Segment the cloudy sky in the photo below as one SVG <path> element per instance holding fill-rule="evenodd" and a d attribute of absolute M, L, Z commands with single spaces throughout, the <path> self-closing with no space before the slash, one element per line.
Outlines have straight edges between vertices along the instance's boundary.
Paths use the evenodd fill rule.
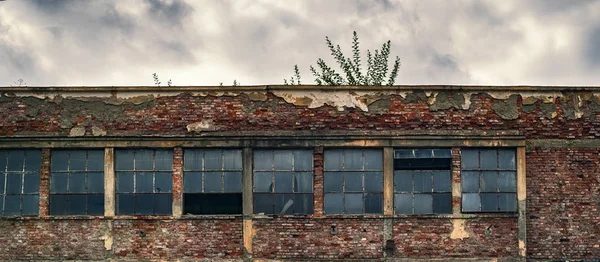
<path fill-rule="evenodd" d="M 528 85 L 600 85 L 600 0 L 545 0 L 531 1 L 513 0 L 467 1 L 425 0 L 404 1 L 382 0 L 147 0 L 0 0 L 0 86 L 14 85 L 14 81 L 21 78 L 29 86 L 73 85 L 153 85 L 152 73 L 157 73 L 164 85 L 171 78 L 174 85 L 206 85 L 231 84 L 235 79 L 244 85 L 278 84 L 292 75 L 294 63 L 299 65 L 305 83 L 314 83 L 308 69 L 320 56 L 334 65 L 324 41 L 325 35 L 349 52 L 353 29 L 358 32 L 362 50 L 380 48 L 383 41 L 392 40 L 392 56 L 400 56 L 402 64 L 396 84 Z"/>

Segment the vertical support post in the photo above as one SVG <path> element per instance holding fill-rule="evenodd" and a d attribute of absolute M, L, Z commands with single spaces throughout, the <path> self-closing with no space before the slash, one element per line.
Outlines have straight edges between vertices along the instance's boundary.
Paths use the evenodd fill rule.
<path fill-rule="evenodd" d="M 385 216 L 389 216 L 393 215 L 394 183 L 393 184 L 394 173 L 393 175 L 394 169 L 393 171 L 394 152 L 392 147 L 384 147 L 383 152 L 383 212 Z"/>
<path fill-rule="evenodd" d="M 519 215 L 518 220 L 518 233 L 519 253 L 521 258 L 525 259 L 527 254 L 526 245 L 526 203 L 526 147 L 517 147 L 517 157 L 516 161 L 517 167 L 517 188 L 518 210 Z"/>
<path fill-rule="evenodd" d="M 314 204 L 313 202 L 314 212 L 313 210 L 314 217 L 322 217 L 324 214 L 324 197 L 323 184 L 324 186 L 323 163 L 324 158 L 323 155 L 323 147 L 316 147 L 313 149 L 314 171 L 313 198 Z"/>
<path fill-rule="evenodd" d="M 455 215 L 460 215 L 462 208 L 462 199 L 461 176 L 461 152 L 460 147 L 454 147 L 451 149 L 452 159 L 452 164 L 451 168 L 452 172 L 452 213 Z"/>
<path fill-rule="evenodd" d="M 173 154 L 173 172 L 172 176 L 173 182 L 172 194 L 173 192 L 172 212 L 174 218 L 180 218 L 183 213 L 183 173 L 182 169 L 183 165 L 183 151 L 181 147 L 175 147 Z"/>
<path fill-rule="evenodd" d="M 254 234 L 252 217 L 253 211 L 253 187 L 252 172 L 253 168 L 252 164 L 253 154 L 252 148 L 244 147 L 242 154 L 242 163 L 243 167 L 242 184 L 243 212 L 243 244 L 244 258 L 250 259 L 252 256 L 252 245 Z"/>
<path fill-rule="evenodd" d="M 115 216 L 115 197 L 116 199 L 115 190 L 115 180 L 114 157 L 114 148 L 105 148 L 104 165 L 104 201 L 105 205 L 104 214 L 105 217 L 111 217 Z"/>
<path fill-rule="evenodd" d="M 39 216 L 44 217 L 49 216 L 49 202 L 50 180 L 50 149 L 41 149 L 41 164 L 40 179 L 39 202 Z"/>

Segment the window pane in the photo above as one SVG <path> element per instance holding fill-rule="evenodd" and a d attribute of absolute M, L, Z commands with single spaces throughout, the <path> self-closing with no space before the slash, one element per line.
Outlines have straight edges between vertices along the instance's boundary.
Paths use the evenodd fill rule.
<path fill-rule="evenodd" d="M 69 192 L 72 193 L 82 193 L 86 192 L 86 178 L 85 173 L 71 173 L 69 179 Z"/>
<path fill-rule="evenodd" d="M 418 158 L 432 158 L 433 156 L 432 152 L 433 153 L 432 149 L 415 149 L 415 157 Z"/>
<path fill-rule="evenodd" d="M 344 150 L 344 170 L 348 171 L 352 171 L 363 170 L 363 158 L 362 156 L 363 150 Z"/>
<path fill-rule="evenodd" d="M 69 195 L 68 210 L 69 215 L 85 215 L 86 213 L 86 206 L 87 202 L 86 195 Z"/>
<path fill-rule="evenodd" d="M 135 155 L 135 170 L 139 170 L 143 171 L 154 170 L 153 159 L 154 150 L 144 149 L 140 149 L 142 150 L 136 150 Z"/>
<path fill-rule="evenodd" d="M 480 202 L 481 202 L 479 194 L 462 194 L 462 208 L 464 212 L 479 212 L 480 210 Z"/>
<path fill-rule="evenodd" d="M 338 171 L 342 170 L 342 150 L 336 150 L 338 149 L 334 150 L 325 150 L 324 153 L 324 170 L 327 171 Z"/>
<path fill-rule="evenodd" d="M 365 150 L 364 153 L 365 170 L 374 170 L 378 171 L 383 170 L 382 150 Z"/>
<path fill-rule="evenodd" d="M 100 193 L 104 192 L 104 182 L 103 173 L 88 173 L 87 176 L 87 192 L 92 193 Z"/>
<path fill-rule="evenodd" d="M 5 190 L 4 192 L 5 186 L 5 174 L 4 174 L 0 172 L 0 198 L 0 202 L 3 202 L 3 200 L 1 195 L 4 194 Z M 0 209 L 0 216 L 1 214 L 1 210 L 3 209 Z"/>
<path fill-rule="evenodd" d="M 295 150 L 294 153 L 294 170 L 297 171 L 312 171 L 313 169 L 313 151 L 311 150 Z"/>
<path fill-rule="evenodd" d="M 273 188 L 272 181 L 272 176 L 273 176 L 271 172 L 255 172 L 254 175 L 254 192 L 272 192 Z"/>
<path fill-rule="evenodd" d="M 205 165 L 205 170 L 222 170 L 223 167 L 222 162 L 222 150 L 218 150 L 212 149 L 210 150 L 206 150 L 205 153 L 204 157 Z"/>
<path fill-rule="evenodd" d="M 202 192 L 202 173 L 200 172 L 184 172 L 184 191 L 185 193 L 189 193 Z"/>
<path fill-rule="evenodd" d="M 173 155 L 173 151 L 171 150 L 156 150 L 155 163 L 155 170 L 168 171 L 172 171 Z"/>
<path fill-rule="evenodd" d="M 451 190 L 451 172 L 449 171 L 442 171 L 440 172 L 433 172 L 434 178 L 434 191 L 439 192 L 450 192 Z"/>
<path fill-rule="evenodd" d="M 134 150 L 116 150 L 115 153 L 115 169 L 118 170 L 134 170 Z"/>
<path fill-rule="evenodd" d="M 39 150 L 26 150 L 25 170 L 29 172 L 33 172 L 40 171 L 41 167 L 41 151 Z"/>
<path fill-rule="evenodd" d="M 396 214 L 411 214 L 413 213 L 412 209 L 413 205 L 412 200 L 412 194 L 395 194 L 394 205 L 394 209 Z"/>
<path fill-rule="evenodd" d="M 222 173 L 220 172 L 205 172 L 204 175 L 204 183 L 205 189 L 204 187 L 204 192 L 222 192 Z"/>
<path fill-rule="evenodd" d="M 482 149 L 484 150 L 480 150 L 480 157 L 481 169 L 484 170 L 493 170 L 497 169 L 497 157 L 496 150 L 490 149 Z"/>
<path fill-rule="evenodd" d="M 184 214 L 242 214 L 242 193 L 226 194 L 217 193 L 209 194 L 192 194 L 186 193 L 184 196 Z"/>
<path fill-rule="evenodd" d="M 52 173 L 51 176 L 51 193 L 68 193 L 68 187 L 67 189 L 68 181 L 68 173 Z"/>
<path fill-rule="evenodd" d="M 0 149 L 0 172 L 2 172 L 6 171 L 6 156 L 7 152 L 5 151 L 1 151 Z M 1 210 L 3 209 L 0 209 L 0 216 L 1 214 Z M 2 202 L 1 200 L 0 202 Z"/>
<path fill-rule="evenodd" d="M 365 202 L 365 213 L 378 214 L 382 213 L 383 206 L 382 201 L 382 194 L 378 193 L 377 194 L 371 193 L 367 193 L 364 200 Z"/>
<path fill-rule="evenodd" d="M 343 184 L 342 173 L 340 172 L 325 172 L 324 175 L 324 192 L 342 192 Z"/>
<path fill-rule="evenodd" d="M 4 216 L 3 215 L 4 205 L 4 196 L 2 195 L 0 195 L 0 217 Z"/>
<path fill-rule="evenodd" d="M 38 193 L 40 188 L 39 184 L 40 180 L 40 175 L 38 174 L 25 174 L 24 177 L 24 188 L 23 193 L 27 194 Z M 3 179 L 0 183 L 4 183 Z M 0 191 L 0 192 L 4 192 L 2 191 Z"/>
<path fill-rule="evenodd" d="M 272 151 L 264 150 L 255 150 L 254 153 L 254 170 L 267 171 L 269 171 L 273 169 L 273 156 Z"/>
<path fill-rule="evenodd" d="M 50 203 L 49 210 L 49 214 L 52 215 L 68 215 L 68 195 L 55 195 L 51 194 L 49 198 L 49 205 Z"/>
<path fill-rule="evenodd" d="M 156 172 L 155 177 L 155 188 L 154 188 L 156 193 L 171 192 L 172 192 L 172 185 L 173 181 L 172 174 L 171 172 Z"/>
<path fill-rule="evenodd" d="M 191 170 L 198 171 L 202 170 L 202 165 L 203 151 L 201 150 L 189 149 L 185 149 L 184 152 L 184 170 Z"/>
<path fill-rule="evenodd" d="M 20 216 L 21 214 L 20 207 L 21 209 L 21 195 L 6 195 L 5 197 L 4 210 L 4 216 Z"/>
<path fill-rule="evenodd" d="M 292 192 L 293 184 L 293 179 L 292 172 L 275 172 L 275 192 L 282 193 L 290 193 Z"/>
<path fill-rule="evenodd" d="M 510 149 L 502 149 L 498 150 L 498 160 L 499 168 L 502 169 L 514 170 L 516 169 L 515 158 L 515 151 Z"/>
<path fill-rule="evenodd" d="M 508 212 L 513 212 L 517 211 L 517 209 L 516 194 L 512 193 L 506 193 L 502 194 L 498 194 L 499 196 L 499 211 Z"/>
<path fill-rule="evenodd" d="M 433 196 L 430 194 L 414 194 L 414 213 L 417 214 L 429 214 L 433 213 Z"/>
<path fill-rule="evenodd" d="M 136 194 L 135 197 L 135 209 L 134 214 L 137 215 L 152 215 L 154 212 L 154 194 Z"/>
<path fill-rule="evenodd" d="M 104 155 L 106 153 L 102 150 L 90 150 L 88 151 L 87 170 L 90 171 L 103 171 L 104 169 Z"/>
<path fill-rule="evenodd" d="M 9 194 L 20 194 L 22 191 L 22 174 L 6 174 L 7 179 L 6 184 L 6 193 Z"/>
<path fill-rule="evenodd" d="M 294 196 L 295 200 L 294 207 L 294 213 L 297 214 L 313 214 L 313 195 L 311 194 L 295 194 Z"/>
<path fill-rule="evenodd" d="M 72 170 L 81 171 L 85 171 L 86 169 L 86 151 L 80 150 L 71 150 L 70 152 L 69 150 L 70 158 L 70 163 L 69 169 Z"/>
<path fill-rule="evenodd" d="M 381 172 L 365 172 L 364 182 L 365 186 L 365 192 L 382 192 L 383 190 L 383 173 Z"/>
<path fill-rule="evenodd" d="M 224 175 L 224 192 L 242 192 L 242 173 L 240 172 L 225 172 Z"/>
<path fill-rule="evenodd" d="M 138 193 L 150 193 L 154 192 L 153 189 L 153 173 L 147 172 L 136 172 L 135 177 L 135 192 Z"/>
<path fill-rule="evenodd" d="M 411 192 L 413 188 L 412 172 L 406 171 L 395 171 L 394 174 L 394 179 L 395 191 L 398 192 Z"/>
<path fill-rule="evenodd" d="M 433 153 L 435 158 L 450 158 L 452 157 L 450 149 L 433 149 Z"/>
<path fill-rule="evenodd" d="M 343 194 L 325 194 L 324 197 L 324 212 L 327 214 L 340 214 L 344 213 L 343 210 Z"/>
<path fill-rule="evenodd" d="M 462 171 L 461 176 L 462 192 L 479 192 L 479 173 L 475 171 Z"/>
<path fill-rule="evenodd" d="M 432 192 L 432 176 L 430 172 L 415 172 L 413 173 L 414 181 L 414 192 Z"/>
<path fill-rule="evenodd" d="M 172 213 L 172 194 L 155 194 L 154 196 L 155 204 L 154 202 L 155 210 L 154 214 L 157 215 L 171 215 Z"/>
<path fill-rule="evenodd" d="M 23 195 L 23 210 L 22 215 L 25 216 L 34 216 L 38 215 L 39 209 L 39 196 L 37 195 Z"/>
<path fill-rule="evenodd" d="M 274 166 L 275 170 L 292 170 L 292 163 L 293 155 L 291 150 L 275 150 L 274 153 Z"/>
<path fill-rule="evenodd" d="M 254 194 L 253 199 L 254 197 L 254 213 L 257 214 L 263 213 L 266 214 L 273 214 L 273 194 Z"/>
<path fill-rule="evenodd" d="M 104 213 L 104 196 L 103 194 L 100 194 L 96 195 L 88 195 L 87 197 L 88 215 L 98 216 L 99 215 L 103 215 Z"/>
<path fill-rule="evenodd" d="M 117 194 L 117 214 L 120 215 L 133 215 L 134 211 L 134 194 Z"/>
<path fill-rule="evenodd" d="M 242 170 L 242 159 L 241 150 L 224 150 L 223 152 L 224 164 L 224 169 L 227 170 Z"/>
<path fill-rule="evenodd" d="M 481 177 L 480 186 L 481 188 L 481 192 L 497 192 L 497 185 L 498 173 L 495 171 L 483 171 Z"/>
<path fill-rule="evenodd" d="M 514 172 L 509 172 L 503 171 L 505 172 L 499 172 L 498 186 L 500 192 L 516 192 L 516 173 Z"/>
<path fill-rule="evenodd" d="M 361 172 L 345 172 L 344 175 L 344 186 L 345 184 L 344 192 L 363 192 L 362 177 L 363 173 Z"/>
<path fill-rule="evenodd" d="M 481 199 L 481 211 L 486 212 L 494 212 L 498 211 L 498 195 L 496 194 L 482 194 L 480 195 Z"/>
<path fill-rule="evenodd" d="M 117 192 L 121 193 L 128 192 L 134 192 L 134 185 L 133 180 L 134 182 L 133 172 L 118 172 L 116 173 L 117 179 Z"/>
<path fill-rule="evenodd" d="M 477 170 L 479 167 L 479 159 L 478 150 L 474 149 L 462 149 L 461 156 L 461 161 L 462 169 L 465 170 Z"/>
<path fill-rule="evenodd" d="M 23 171 L 24 165 L 24 151 L 18 150 L 9 150 L 11 151 L 7 151 L 8 155 L 8 159 L 7 168 L 8 171 Z"/>
<path fill-rule="evenodd" d="M 313 178 L 312 173 L 306 172 L 300 172 L 294 174 L 295 181 L 294 182 L 294 192 L 303 193 L 312 193 L 313 191 Z"/>
<path fill-rule="evenodd" d="M 291 194 L 274 194 L 274 214 L 293 214 L 294 209 L 293 204 L 294 206 L 293 195 Z"/>
<path fill-rule="evenodd" d="M 414 156 L 413 149 L 398 149 L 394 150 L 394 157 L 395 159 L 406 158 L 414 158 Z"/>
<path fill-rule="evenodd" d="M 434 194 L 433 197 L 433 211 L 434 213 L 443 214 L 448 214 L 452 213 L 452 197 L 450 193 L 447 193 L 443 194 Z"/>
<path fill-rule="evenodd" d="M 344 194 L 345 200 L 344 204 L 346 213 L 351 214 L 358 214 L 363 213 L 362 207 L 363 205 L 363 195 L 361 194 Z"/>

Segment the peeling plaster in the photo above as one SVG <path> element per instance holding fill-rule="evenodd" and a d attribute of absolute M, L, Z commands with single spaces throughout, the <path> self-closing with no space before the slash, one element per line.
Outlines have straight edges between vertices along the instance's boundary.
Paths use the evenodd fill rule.
<path fill-rule="evenodd" d="M 188 133 L 189 132 L 194 132 L 211 131 L 215 131 L 216 129 L 212 120 L 202 120 L 201 122 L 197 122 L 190 124 L 186 125 Z"/>
<path fill-rule="evenodd" d="M 466 230 L 465 228 L 466 220 L 464 219 L 453 219 L 455 220 L 451 220 L 453 226 L 453 230 L 450 237 L 452 239 L 460 239 L 469 238 L 470 236 Z"/>
<path fill-rule="evenodd" d="M 107 132 L 101 128 L 96 126 L 93 126 L 92 128 L 92 132 L 93 136 L 106 136 L 107 134 Z"/>
<path fill-rule="evenodd" d="M 74 137 L 84 136 L 86 132 L 85 127 L 79 126 L 75 127 L 73 127 L 70 131 L 69 136 Z"/>

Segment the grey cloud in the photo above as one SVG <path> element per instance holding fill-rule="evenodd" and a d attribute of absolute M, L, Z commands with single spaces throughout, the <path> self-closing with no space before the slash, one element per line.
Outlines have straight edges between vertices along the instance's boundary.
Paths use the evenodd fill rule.
<path fill-rule="evenodd" d="M 150 6 L 149 11 L 153 17 L 169 22 L 171 24 L 180 24 L 186 17 L 192 13 L 194 9 L 188 4 L 182 0 L 174 0 L 169 2 L 162 0 L 145 0 Z"/>
<path fill-rule="evenodd" d="M 590 30 L 587 34 L 584 39 L 583 51 L 585 61 L 589 64 L 593 66 L 600 66 L 600 23 L 598 26 Z"/>

